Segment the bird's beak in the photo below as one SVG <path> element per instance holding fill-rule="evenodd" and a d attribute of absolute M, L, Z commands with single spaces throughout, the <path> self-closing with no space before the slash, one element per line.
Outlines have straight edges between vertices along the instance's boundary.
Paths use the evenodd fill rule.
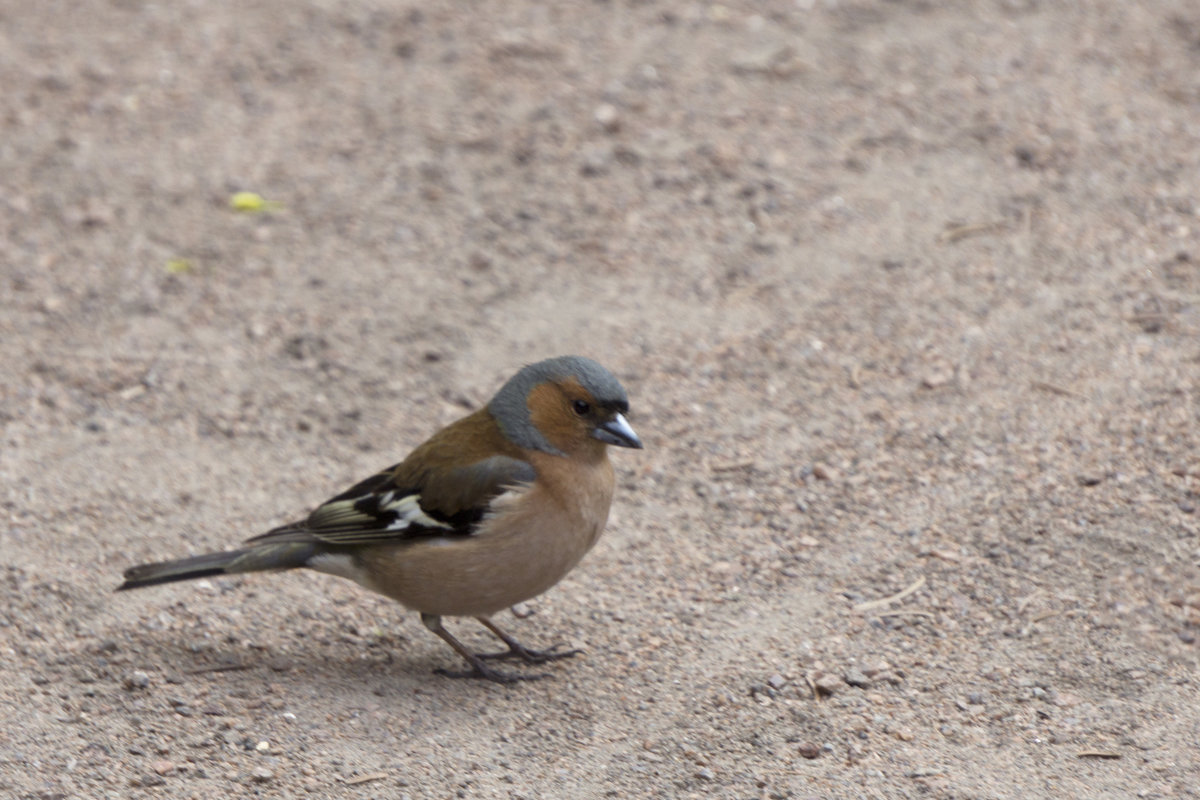
<path fill-rule="evenodd" d="M 636 433 L 628 423 L 622 414 L 618 413 L 612 419 L 597 426 L 592 433 L 593 437 L 607 444 L 624 447 L 640 449 L 644 446 Z"/>

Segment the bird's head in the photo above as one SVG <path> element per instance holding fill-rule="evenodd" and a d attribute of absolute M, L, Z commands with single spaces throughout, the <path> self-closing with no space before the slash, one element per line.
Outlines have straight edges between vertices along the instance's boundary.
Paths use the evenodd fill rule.
<path fill-rule="evenodd" d="M 605 368 L 593 360 L 578 356 L 561 356 L 526 366 L 505 384 L 487 406 L 506 437 L 521 447 L 562 456 L 590 449 L 602 449 L 602 444 L 641 449 L 642 442 L 625 418 L 629 405 L 626 393 L 619 381 Z"/>

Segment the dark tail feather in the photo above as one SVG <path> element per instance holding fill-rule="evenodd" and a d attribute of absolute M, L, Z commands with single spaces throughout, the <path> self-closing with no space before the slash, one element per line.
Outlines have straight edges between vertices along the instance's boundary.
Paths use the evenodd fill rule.
<path fill-rule="evenodd" d="M 116 591 L 126 590 L 217 575 L 273 570 L 281 570 L 303 567 L 316 552 L 316 544 L 309 542 L 288 542 L 244 548 L 239 550 L 208 554 L 163 562 L 141 565 L 127 569 L 123 574 L 124 582 Z"/>

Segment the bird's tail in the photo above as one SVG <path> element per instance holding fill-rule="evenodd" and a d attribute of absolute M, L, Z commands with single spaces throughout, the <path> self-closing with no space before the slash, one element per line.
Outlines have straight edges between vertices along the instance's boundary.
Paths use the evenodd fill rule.
<path fill-rule="evenodd" d="M 255 545 L 237 550 L 214 553 L 174 560 L 131 567 L 123 573 L 124 583 L 118 587 L 119 591 L 217 575 L 260 571 L 292 569 L 305 566 L 310 558 L 316 554 L 317 546 L 314 542 L 292 541 Z"/>

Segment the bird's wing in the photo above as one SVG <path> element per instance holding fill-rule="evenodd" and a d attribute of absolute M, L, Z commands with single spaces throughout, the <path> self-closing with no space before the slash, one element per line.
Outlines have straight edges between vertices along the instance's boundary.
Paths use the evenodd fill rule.
<path fill-rule="evenodd" d="M 506 490 L 533 481 L 535 472 L 529 463 L 509 456 L 495 455 L 467 465 L 406 479 L 401 478 L 398 465 L 364 480 L 318 507 L 303 521 L 282 526 L 254 538 L 249 541 L 316 540 L 336 547 L 398 542 L 434 536 L 469 536 L 486 513 L 492 500 Z"/>

